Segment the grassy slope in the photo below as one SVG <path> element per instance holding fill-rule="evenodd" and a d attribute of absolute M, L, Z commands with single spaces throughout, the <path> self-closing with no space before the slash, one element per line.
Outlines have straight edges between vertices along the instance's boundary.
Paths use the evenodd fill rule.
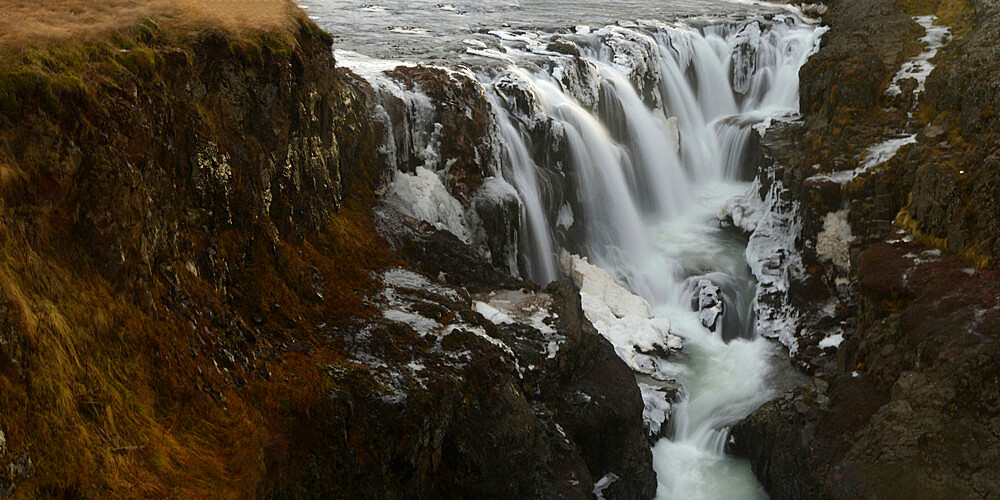
<path fill-rule="evenodd" d="M 4 1 L 0 32 L 0 158 L 0 426 L 6 434 L 9 454 L 0 460 L 3 467 L 15 454 L 30 453 L 35 473 L 16 490 L 19 496 L 242 498 L 295 489 L 308 458 L 313 421 L 334 383 L 320 374 L 330 366 L 344 365 L 337 347 L 313 325 L 350 321 L 371 312 L 361 299 L 374 286 L 369 272 L 392 262 L 385 244 L 372 230 L 367 174 L 346 175 L 344 206 L 319 231 L 296 243 L 273 243 L 252 228 L 234 228 L 218 235 L 218 260 L 234 266 L 235 288 L 253 291 L 237 297 L 184 270 L 184 261 L 168 262 L 179 282 L 157 272 L 128 287 L 101 272 L 73 227 L 72 175 L 65 176 L 63 160 L 22 136 L 32 127 L 58 134 L 66 126 L 65 113 L 83 113 L 103 103 L 106 91 L 161 79 L 164 53 L 179 49 L 196 59 L 190 40 L 205 28 L 225 33 L 233 50 L 253 66 L 265 46 L 274 57 L 291 57 L 298 49 L 296 31 L 309 21 L 289 1 L 259 2 L 250 10 L 245 2 L 125 1 L 98 2 L 65 0 L 45 2 Z M 256 349 L 260 356 L 249 366 L 219 367 L 219 357 L 196 347 L 217 326 L 207 317 L 248 317 L 269 304 L 282 304 L 283 316 L 295 326 L 270 322 L 257 329 Z M 328 285 L 322 302 L 306 299 L 300 277 L 309 269 L 317 269 Z M 214 110 L 193 110 L 202 126 L 224 128 Z M 308 356 L 279 346 L 307 341 L 316 349 Z M 177 289 L 182 290 L 187 310 L 178 309 Z M 142 289 L 148 301 L 135 294 Z"/>

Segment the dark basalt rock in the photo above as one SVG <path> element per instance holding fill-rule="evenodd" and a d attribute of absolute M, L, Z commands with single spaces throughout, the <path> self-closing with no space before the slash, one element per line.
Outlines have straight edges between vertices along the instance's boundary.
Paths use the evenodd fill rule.
<path fill-rule="evenodd" d="M 771 493 L 779 498 L 812 498 L 877 497 L 903 495 L 955 495 L 961 497 L 991 497 L 1000 493 L 997 464 L 1000 437 L 995 433 L 1000 385 L 1000 282 L 995 272 L 970 273 L 962 262 L 914 243 L 898 242 L 877 244 L 859 256 L 862 302 L 858 327 L 839 352 L 836 373 L 765 405 L 733 429 L 737 451 L 751 458 L 754 468 Z"/>
<path fill-rule="evenodd" d="M 442 426 L 444 456 L 466 469 L 461 476 L 451 476 L 449 471 L 431 470 L 418 480 L 426 484 L 450 484 L 469 495 L 575 498 L 589 497 L 594 482 L 611 473 L 621 478 L 605 491 L 606 498 L 651 498 L 656 486 L 642 413 L 643 402 L 631 370 L 620 360 L 612 347 L 583 316 L 578 290 L 569 282 L 552 283 L 541 295 L 536 285 L 506 276 L 451 234 L 401 214 L 388 205 L 378 205 L 379 231 L 387 236 L 399 255 L 415 268 L 450 285 L 477 294 L 475 300 L 488 300 L 494 293 L 533 294 L 525 300 L 547 303 L 555 318 L 551 324 L 556 337 L 548 338 L 536 329 L 519 323 L 494 325 L 470 310 L 471 303 L 420 294 L 422 315 L 445 318 L 453 314 L 472 322 L 509 347 L 524 375 L 516 378 L 513 366 L 484 369 L 482 376 L 496 384 L 510 373 L 508 392 L 486 394 L 480 402 L 487 414 L 463 414 L 439 424 L 431 417 L 407 406 L 407 416 L 383 420 L 390 425 L 405 425 L 409 418 L 418 418 L 427 425 Z M 421 362 L 427 372 L 456 370 L 461 378 L 466 368 L 456 368 L 444 360 Z M 536 427 L 534 434 L 498 434 L 494 426 L 514 418 L 520 419 L 513 426 L 525 432 Z M 457 339 L 442 342 L 452 353 L 471 348 Z M 478 388 L 466 385 L 461 399 L 480 397 Z M 408 400 L 425 398 L 422 389 L 410 386 Z M 449 445 L 455 432 L 452 428 L 462 428 L 454 450 Z M 506 443 L 503 449 L 485 448 L 488 443 Z M 469 358 L 490 357 L 478 349 Z M 405 475 L 385 470 L 385 474 L 400 478 Z M 418 491 L 399 483 L 400 491 Z M 553 354 L 550 343 L 555 342 L 559 349 Z M 437 450 L 420 451 L 433 457 Z M 425 300 L 441 304 L 431 308 Z"/>
<path fill-rule="evenodd" d="M 383 237 L 387 238 L 397 254 L 415 268 L 450 285 L 463 287 L 473 294 L 498 289 L 514 289 L 538 286 L 510 276 L 495 267 L 480 256 L 451 232 L 440 230 L 428 223 L 407 216 L 391 205 L 379 203 L 375 208 L 378 231 Z"/>
<path fill-rule="evenodd" d="M 804 124 L 770 129 L 763 145 L 777 175 L 799 203 L 803 229 L 800 249 L 807 274 L 793 284 L 788 296 L 802 313 L 795 361 L 817 375 L 811 383 L 761 407 L 733 429 L 734 450 L 750 458 L 755 472 L 775 498 L 994 497 L 1000 494 L 997 421 L 1000 356 L 1000 284 L 995 270 L 996 242 L 997 143 L 993 114 L 978 111 L 992 105 L 997 84 L 990 70 L 1000 16 L 993 2 L 969 2 L 974 12 L 951 18 L 957 38 L 941 50 L 912 122 L 903 113 L 914 105 L 910 95 L 893 98 L 882 95 L 882 88 L 902 61 L 921 49 L 913 41 L 922 36 L 892 2 L 839 1 L 831 3 L 825 21 L 831 25 L 822 47 L 801 71 Z M 845 287 L 830 286 L 828 265 L 817 260 L 813 245 L 826 213 L 846 207 L 854 239 L 851 244 L 851 283 Z M 865 148 L 902 131 L 917 132 L 918 144 L 902 148 L 896 156 L 836 190 L 823 174 L 858 167 Z M 835 332 L 844 336 L 839 348 L 819 348 L 819 340 Z M 870 29 L 880 32 L 880 37 L 859 37 Z M 826 312 L 816 304 L 830 304 Z"/>
<path fill-rule="evenodd" d="M 583 458 L 594 475 L 594 482 L 612 472 L 620 478 L 604 491 L 605 498 L 652 498 L 656 489 L 656 477 L 651 467 L 652 455 L 646 437 L 647 432 L 642 420 L 643 401 L 632 372 L 616 354 L 612 345 L 598 333 L 583 315 L 578 289 L 569 282 L 558 282 L 549 286 L 546 291 L 560 303 L 565 303 L 561 317 L 571 326 L 569 339 L 577 339 L 577 344 L 567 343 L 573 350 L 563 363 L 577 375 L 568 377 L 564 375 L 559 376 L 561 383 L 548 395 L 556 401 L 557 419 L 577 444 Z"/>
<path fill-rule="evenodd" d="M 822 21 L 834 28 L 823 35 L 821 50 L 807 61 L 800 71 L 800 94 L 801 110 L 811 120 L 822 118 L 832 122 L 851 119 L 850 113 L 867 114 L 876 108 L 882 100 L 882 89 L 908 55 L 908 45 L 921 36 L 922 29 L 900 10 L 897 2 L 890 0 L 840 0 L 829 3 L 829 9 Z M 881 36 L 872 37 L 869 30 L 877 31 Z"/>

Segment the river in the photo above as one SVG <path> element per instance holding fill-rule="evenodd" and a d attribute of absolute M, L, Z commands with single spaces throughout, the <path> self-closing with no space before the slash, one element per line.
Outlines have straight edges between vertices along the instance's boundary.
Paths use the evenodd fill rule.
<path fill-rule="evenodd" d="M 406 103 L 406 141 L 389 139 L 388 156 L 399 143 L 427 159 L 415 172 L 397 172 L 386 194 L 408 212 L 477 244 L 478 220 L 447 193 L 448 159 L 440 156 L 440 126 L 429 118 L 435 103 L 415 89 L 404 89 L 381 72 L 401 64 L 433 64 L 478 82 L 491 106 L 498 154 L 485 196 L 515 197 L 521 214 L 508 268 L 543 284 L 562 276 L 568 254 L 583 255 L 649 304 L 656 317 L 668 320 L 670 333 L 684 339 L 684 349 L 672 355 L 623 353 L 643 384 L 649 412 L 669 407 L 668 431 L 652 448 L 660 498 L 767 498 L 746 461 L 727 454 L 729 427 L 764 402 L 802 380 L 788 364 L 786 347 L 759 333 L 756 267 L 745 236 L 720 222 L 719 214 L 728 201 L 752 191 L 757 156 L 755 139 L 772 120 L 793 120 L 798 112 L 798 70 L 818 44 L 822 30 L 785 7 L 714 1 L 618 2 L 489 1 L 459 2 L 387 1 L 381 4 L 345 1 L 301 0 L 311 17 L 334 35 L 337 61 L 368 79 L 379 92 Z M 720 318 L 692 306 L 692 300 L 716 289 L 722 300 Z M 657 401 L 656 388 L 672 379 L 684 386 L 681 398 L 672 405 Z"/>

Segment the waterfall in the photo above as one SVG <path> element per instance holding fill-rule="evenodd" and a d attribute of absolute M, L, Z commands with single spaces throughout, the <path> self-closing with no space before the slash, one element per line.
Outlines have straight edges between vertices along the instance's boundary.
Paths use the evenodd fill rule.
<path fill-rule="evenodd" d="M 720 227 L 717 216 L 727 201 L 746 192 L 755 166 L 757 141 L 771 120 L 793 117 L 798 113 L 798 70 L 816 47 L 823 30 L 787 14 L 741 22 L 726 21 L 703 27 L 645 21 L 620 26 L 549 33 L 492 30 L 492 44 L 470 40 L 467 54 L 476 69 L 470 70 L 492 108 L 498 152 L 493 179 L 514 189 L 519 209 L 517 268 L 521 274 L 543 284 L 560 277 L 560 255 L 580 254 L 651 305 L 652 314 L 670 321 L 670 332 L 684 338 L 687 362 L 659 359 L 652 375 L 674 377 L 684 385 L 685 396 L 672 409 L 672 435 L 654 446 L 654 464 L 659 480 L 658 498 L 755 498 L 764 495 L 745 462 L 726 455 L 728 428 L 795 378 L 783 371 L 782 350 L 757 334 L 754 304 L 755 277 L 746 262 L 746 239 Z M 399 135 L 400 123 L 385 115 L 386 130 L 396 131 L 385 151 L 416 145 L 428 160 L 418 176 L 432 172 L 445 180 L 452 174 L 435 150 L 443 140 L 434 123 L 423 123 L 424 132 Z M 435 184 L 433 202 L 410 208 L 409 213 L 457 233 L 476 245 L 475 215 L 458 220 L 453 212 L 458 200 L 445 199 Z M 722 321 L 709 327 L 691 304 L 706 282 L 720 289 Z M 389 90 L 413 108 L 404 119 L 426 121 L 428 103 L 401 90 Z M 346 53 L 341 62 L 364 71 L 372 66 Z M 384 75 L 367 73 L 382 88 L 392 85 Z M 645 400 L 654 391 L 656 379 L 642 385 Z M 660 401 L 649 414 L 665 415 Z M 434 184 L 409 182 L 407 188 Z"/>
<path fill-rule="evenodd" d="M 553 243 L 549 230 L 552 225 L 543 203 L 539 175 L 539 168 L 531 156 L 524 137 L 517 131 L 507 113 L 494 97 L 491 101 L 504 145 L 504 163 L 509 171 L 513 183 L 518 187 L 521 203 L 521 217 L 524 221 L 530 236 L 521 240 L 533 243 L 524 249 L 526 273 L 543 284 L 558 279 L 558 274 Z"/>

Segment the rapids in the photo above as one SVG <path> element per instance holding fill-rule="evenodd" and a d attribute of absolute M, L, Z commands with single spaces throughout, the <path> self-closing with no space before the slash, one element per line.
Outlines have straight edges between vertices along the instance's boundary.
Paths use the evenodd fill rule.
<path fill-rule="evenodd" d="M 800 381 L 789 365 L 784 347 L 758 333 L 755 290 L 761 275 L 743 235 L 720 224 L 719 214 L 729 200 L 753 190 L 757 142 L 771 120 L 793 119 L 798 111 L 798 69 L 815 49 L 823 30 L 791 13 L 746 6 L 734 17 L 730 6 L 714 19 L 646 21 L 660 10 L 608 25 L 529 29 L 502 25 L 493 11 L 478 20 L 494 25 L 441 39 L 452 51 L 433 62 L 479 83 L 492 110 L 498 154 L 492 163 L 494 192 L 515 197 L 519 213 L 515 253 L 506 257 L 512 270 L 543 284 L 561 277 L 560 258 L 567 254 L 582 254 L 648 303 L 657 317 L 669 320 L 670 332 L 684 339 L 682 355 L 654 359 L 648 383 L 674 378 L 684 386 L 683 395 L 670 410 L 669 431 L 653 448 L 659 498 L 766 498 L 746 461 L 726 454 L 730 426 L 764 402 Z M 351 51 L 337 51 L 337 63 L 357 71 L 377 88 L 404 101 L 409 110 L 400 129 L 408 130 L 407 140 L 387 140 L 386 153 L 392 156 L 398 147 L 418 149 L 424 162 L 415 174 L 398 172 L 385 195 L 403 210 L 453 232 L 470 243 L 482 246 L 479 214 L 456 214 L 456 203 L 429 175 L 447 179 L 449 161 L 438 154 L 440 127 L 428 118 L 434 103 L 417 92 L 400 88 L 380 72 L 399 64 L 359 54 L 366 44 L 361 36 Z M 717 329 L 706 328 L 691 304 L 703 279 L 721 288 L 725 312 Z M 399 3 L 400 19 L 425 20 L 454 15 L 451 9 L 415 12 Z M 321 1 L 305 2 L 321 26 L 332 11 Z M 523 15 L 516 7 L 497 10 L 505 16 Z M 362 18 L 371 23 L 380 12 L 367 10 Z M 392 49 L 376 43 L 375 57 Z M 379 107 L 377 119 L 389 120 L 389 114 Z M 578 58 L 555 46 L 572 46 Z M 614 15 L 601 9 L 595 19 Z M 687 1 L 678 9 L 698 9 Z M 415 26 L 433 32 L 438 25 Z M 414 39 L 423 35 L 407 26 Z"/>

